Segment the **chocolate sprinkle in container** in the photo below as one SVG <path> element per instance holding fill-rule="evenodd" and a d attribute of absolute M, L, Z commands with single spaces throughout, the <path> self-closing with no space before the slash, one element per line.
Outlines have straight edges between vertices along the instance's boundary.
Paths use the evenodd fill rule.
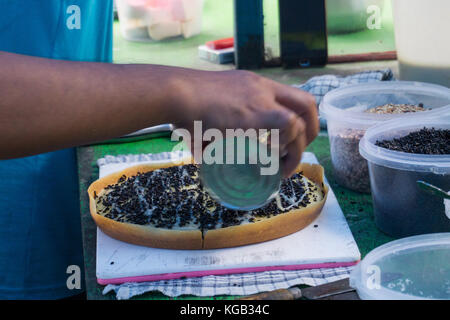
<path fill-rule="evenodd" d="M 400 81 L 391 81 L 387 82 L 375 82 L 351 85 L 333 90 L 326 94 L 319 108 L 321 117 L 326 117 L 330 146 L 331 160 L 336 181 L 341 185 L 352 190 L 365 193 L 370 193 L 370 182 L 367 161 L 359 153 L 359 142 L 368 128 L 389 120 L 414 117 L 422 118 L 439 111 L 439 108 L 450 104 L 450 89 L 442 86 L 418 82 Z M 404 108 L 406 113 L 383 113 L 369 112 L 368 110 L 387 105 L 403 105 L 416 106 L 420 109 L 425 109 L 425 111 L 415 112 L 406 112 L 414 108 Z"/>
<path fill-rule="evenodd" d="M 371 128 L 366 132 L 360 143 L 360 153 L 368 162 L 375 222 L 378 228 L 383 232 L 394 237 L 402 237 L 427 233 L 450 232 L 450 220 L 447 216 L 444 199 L 439 196 L 430 194 L 420 188 L 417 183 L 418 179 L 424 181 L 440 188 L 447 192 L 450 191 L 450 154 L 419 154 L 407 152 L 390 150 L 376 145 L 378 141 L 386 141 L 406 137 L 412 133 L 417 133 L 424 129 L 445 130 L 450 130 L 450 105 L 426 118 L 417 117 L 406 119 L 400 119 L 389 121 Z M 438 146 L 432 137 L 428 138 L 421 135 L 420 141 L 408 141 L 412 145 L 421 143 L 432 149 Z"/>

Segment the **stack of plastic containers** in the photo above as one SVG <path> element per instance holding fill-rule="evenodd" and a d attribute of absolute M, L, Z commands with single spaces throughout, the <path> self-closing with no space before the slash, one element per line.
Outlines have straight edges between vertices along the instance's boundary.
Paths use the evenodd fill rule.
<path fill-rule="evenodd" d="M 406 122 L 409 117 L 418 117 L 424 119 L 433 113 L 438 112 L 441 107 L 450 105 L 450 89 L 442 86 L 418 82 L 398 81 L 390 81 L 388 82 L 376 82 L 352 85 L 337 89 L 326 94 L 320 106 L 320 114 L 326 118 L 330 145 L 330 150 L 334 176 L 339 184 L 352 190 L 369 193 L 370 189 L 369 169 L 366 160 L 359 154 L 359 143 L 368 128 L 389 120 L 399 119 L 400 123 Z M 427 111 L 415 113 L 393 114 L 379 114 L 366 112 L 366 110 L 386 104 L 399 104 L 422 105 Z"/>

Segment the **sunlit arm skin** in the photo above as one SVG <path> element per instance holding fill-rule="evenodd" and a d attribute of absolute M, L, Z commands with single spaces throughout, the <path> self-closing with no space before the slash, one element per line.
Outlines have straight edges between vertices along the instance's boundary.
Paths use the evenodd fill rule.
<path fill-rule="evenodd" d="M 247 71 L 212 72 L 156 65 L 126 65 L 86 62 L 61 61 L 0 52 L 0 159 L 16 158 L 100 141 L 124 135 L 146 127 L 163 123 L 172 123 L 179 127 L 192 130 L 193 120 L 203 120 L 203 129 L 216 128 L 223 130 L 229 128 L 280 129 L 280 143 L 287 156 L 283 158 L 283 174 L 288 177 L 295 168 L 305 147 L 314 139 L 318 131 L 317 113 L 314 98 L 303 91 L 277 83 Z"/>

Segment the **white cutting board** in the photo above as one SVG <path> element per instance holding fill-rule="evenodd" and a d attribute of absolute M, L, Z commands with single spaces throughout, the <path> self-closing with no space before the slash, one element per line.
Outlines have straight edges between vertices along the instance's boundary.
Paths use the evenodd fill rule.
<path fill-rule="evenodd" d="M 297 269 L 345 266 L 354 264 L 360 260 L 360 253 L 336 198 L 331 188 L 327 200 L 321 213 L 317 219 L 303 230 L 281 238 L 261 243 L 231 248 L 204 250 L 179 250 L 159 249 L 129 244 L 109 237 L 97 227 L 97 257 L 96 274 L 100 284 L 167 279 L 185 276 L 192 276 L 269 270 L 274 269 Z M 100 171 L 100 177 L 125 168 L 123 164 L 101 166 Z M 305 153 L 301 162 L 318 163 L 313 153 Z"/>

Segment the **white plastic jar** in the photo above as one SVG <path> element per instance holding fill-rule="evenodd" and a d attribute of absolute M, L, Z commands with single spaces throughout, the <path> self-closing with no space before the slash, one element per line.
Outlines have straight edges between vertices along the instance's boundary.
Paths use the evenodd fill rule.
<path fill-rule="evenodd" d="M 450 1 L 446 0 L 392 0 L 393 7 L 396 47 L 398 57 L 400 78 L 406 80 L 422 81 L 436 83 L 450 87 Z"/>

